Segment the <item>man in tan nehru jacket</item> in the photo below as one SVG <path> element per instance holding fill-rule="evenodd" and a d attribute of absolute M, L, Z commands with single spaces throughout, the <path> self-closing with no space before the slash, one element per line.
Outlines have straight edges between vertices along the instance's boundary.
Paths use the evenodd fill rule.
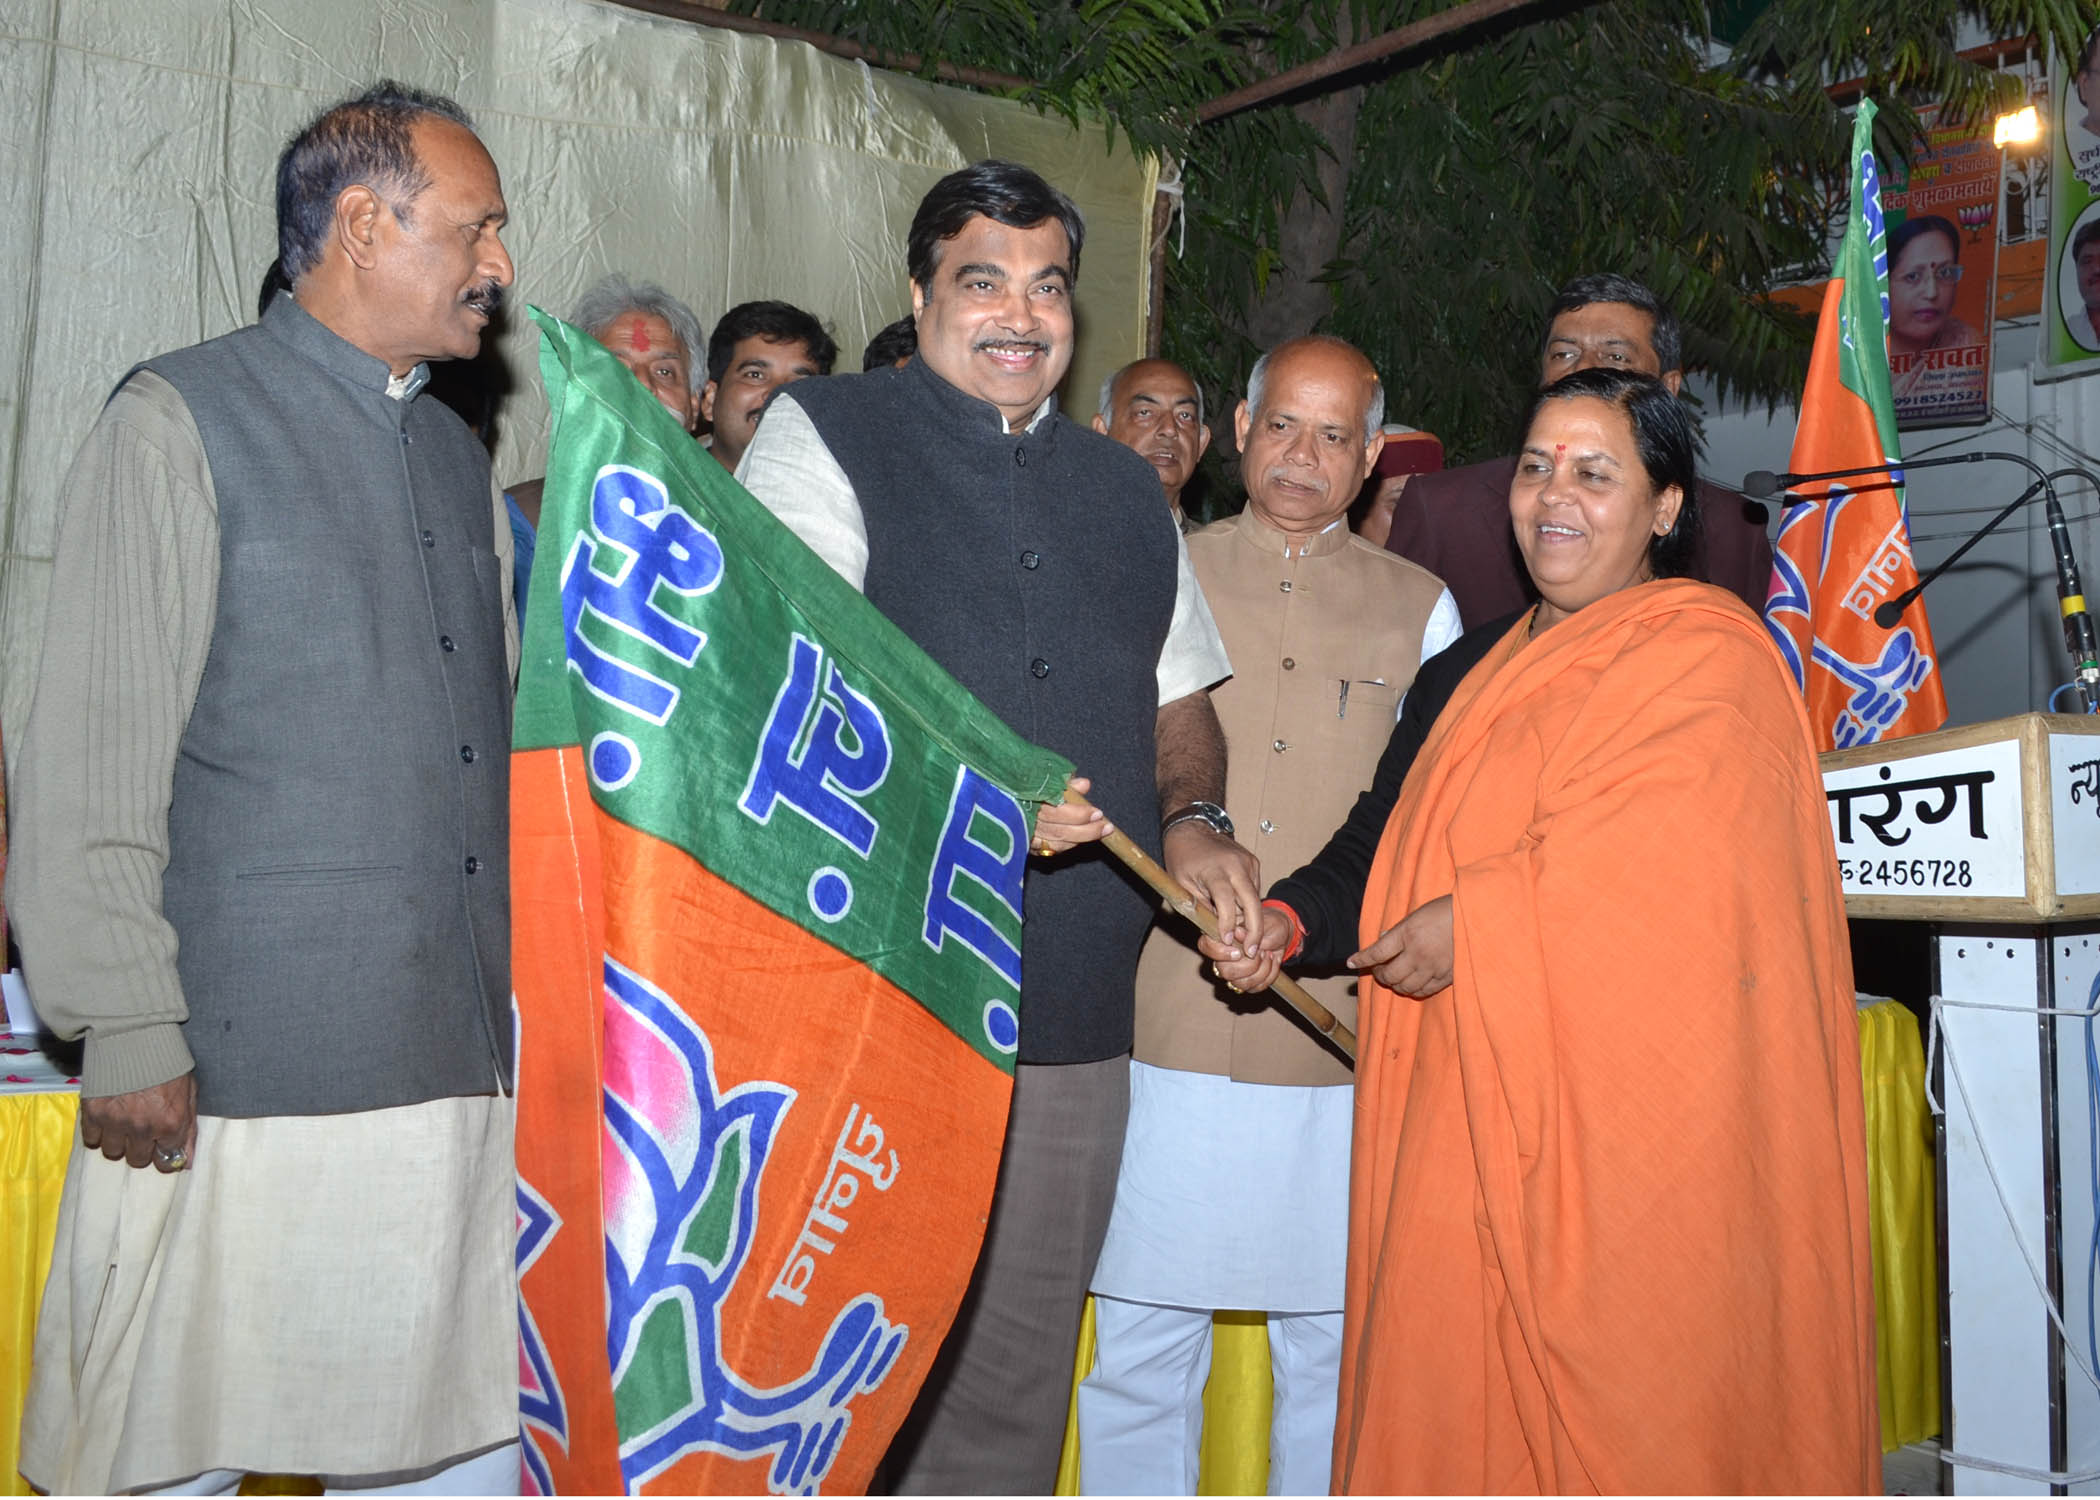
<path fill-rule="evenodd" d="M 1094 1278 L 1099 1356 L 1078 1397 L 1084 1493 L 1194 1493 L 1214 1309 L 1266 1310 L 1274 1384 L 1269 1493 L 1324 1493 L 1328 1485 L 1341 1333 L 1352 1071 L 1309 1030 L 1266 998 L 1236 995 L 1217 982 L 1178 923 L 1154 930 L 1140 961 L 1128 1131 L 1108 1237 Z M 1295 869 L 1320 849 L 1369 780 L 1418 665 L 1459 635 L 1458 607 L 1435 576 L 1350 534 L 1345 516 L 1382 448 L 1383 390 L 1369 361 L 1341 340 L 1315 337 L 1283 343 L 1258 362 L 1234 418 L 1248 503 L 1240 515 L 1190 534 L 1189 553 L 1236 672 L 1212 694 L 1230 749 L 1226 795 L 1239 838 L 1271 872 Z M 1351 977 L 1335 974 L 1307 986 L 1349 1025 L 1356 1019 Z"/>

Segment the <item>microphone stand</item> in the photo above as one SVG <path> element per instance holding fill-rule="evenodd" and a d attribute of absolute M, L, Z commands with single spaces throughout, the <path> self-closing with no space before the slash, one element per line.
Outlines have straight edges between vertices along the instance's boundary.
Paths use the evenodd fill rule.
<path fill-rule="evenodd" d="M 1928 584 L 1936 580 L 1976 545 L 2019 509 L 2048 487 L 2046 479 L 2036 481 L 1996 514 L 1949 556 L 1926 573 L 1916 584 L 1877 606 L 1873 615 L 1874 624 L 1886 629 L 1893 628 L 1909 605 L 1920 596 Z"/>
<path fill-rule="evenodd" d="M 1902 481 L 1897 477 L 1912 469 L 1932 468 L 1987 461 L 2005 461 L 2022 465 L 2038 479 L 2044 477 L 2040 466 L 2022 455 L 1997 450 L 1933 456 L 1834 471 L 1810 473 L 1773 473 L 1769 471 L 1753 471 L 1745 475 L 1742 491 L 1748 498 L 1762 500 L 1770 498 L 1792 484 L 1847 478 L 1873 474 L 1889 476 L 1886 484 L 1858 487 L 1854 490 L 1895 488 Z M 1781 495 L 1783 504 L 1806 504 L 1806 497 Z"/>

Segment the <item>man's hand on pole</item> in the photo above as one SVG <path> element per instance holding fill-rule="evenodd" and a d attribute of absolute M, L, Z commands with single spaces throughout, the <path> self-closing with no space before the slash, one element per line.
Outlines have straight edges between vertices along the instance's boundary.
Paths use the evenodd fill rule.
<path fill-rule="evenodd" d="M 1031 852 L 1038 856 L 1055 856 L 1081 844 L 1097 842 L 1114 828 L 1100 809 L 1089 804 L 1046 803 L 1039 806 L 1031 842 Z M 1068 780 L 1067 788 L 1084 796 L 1090 789 L 1091 783 L 1087 778 L 1074 776 Z"/>
<path fill-rule="evenodd" d="M 1163 836 L 1163 865 L 1182 885 L 1216 912 L 1220 934 L 1234 946 L 1249 941 L 1257 928 L 1259 865 L 1256 857 L 1233 839 L 1192 818 L 1177 824 Z"/>

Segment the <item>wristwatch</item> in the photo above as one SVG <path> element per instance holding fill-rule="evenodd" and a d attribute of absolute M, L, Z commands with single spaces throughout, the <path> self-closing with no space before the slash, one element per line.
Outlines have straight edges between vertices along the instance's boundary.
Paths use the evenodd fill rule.
<path fill-rule="evenodd" d="M 1202 820 L 1214 831 L 1229 838 L 1235 835 L 1234 824 L 1224 808 L 1211 801 L 1197 800 L 1186 804 L 1167 815 L 1161 822 L 1162 835 L 1180 823 L 1192 820 Z"/>

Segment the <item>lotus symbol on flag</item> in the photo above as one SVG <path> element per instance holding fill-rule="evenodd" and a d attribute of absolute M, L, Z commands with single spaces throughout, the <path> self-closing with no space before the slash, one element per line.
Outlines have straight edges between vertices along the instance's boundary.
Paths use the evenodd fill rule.
<path fill-rule="evenodd" d="M 880 1298 L 863 1292 L 840 1308 L 805 1375 L 778 1387 L 759 1389 L 728 1368 L 722 1355 L 721 1310 L 750 1254 L 757 1223 L 759 1187 L 775 1133 L 796 1092 L 775 1082 L 751 1081 L 720 1091 L 709 1039 L 664 992 L 608 956 L 604 966 L 604 1205 L 609 1296 L 608 1340 L 623 1477 L 630 1493 L 688 1453 L 705 1450 L 752 1460 L 772 1456 L 767 1482 L 774 1493 L 814 1493 L 840 1453 L 854 1396 L 877 1389 L 893 1367 L 910 1331 L 887 1321 Z"/>

